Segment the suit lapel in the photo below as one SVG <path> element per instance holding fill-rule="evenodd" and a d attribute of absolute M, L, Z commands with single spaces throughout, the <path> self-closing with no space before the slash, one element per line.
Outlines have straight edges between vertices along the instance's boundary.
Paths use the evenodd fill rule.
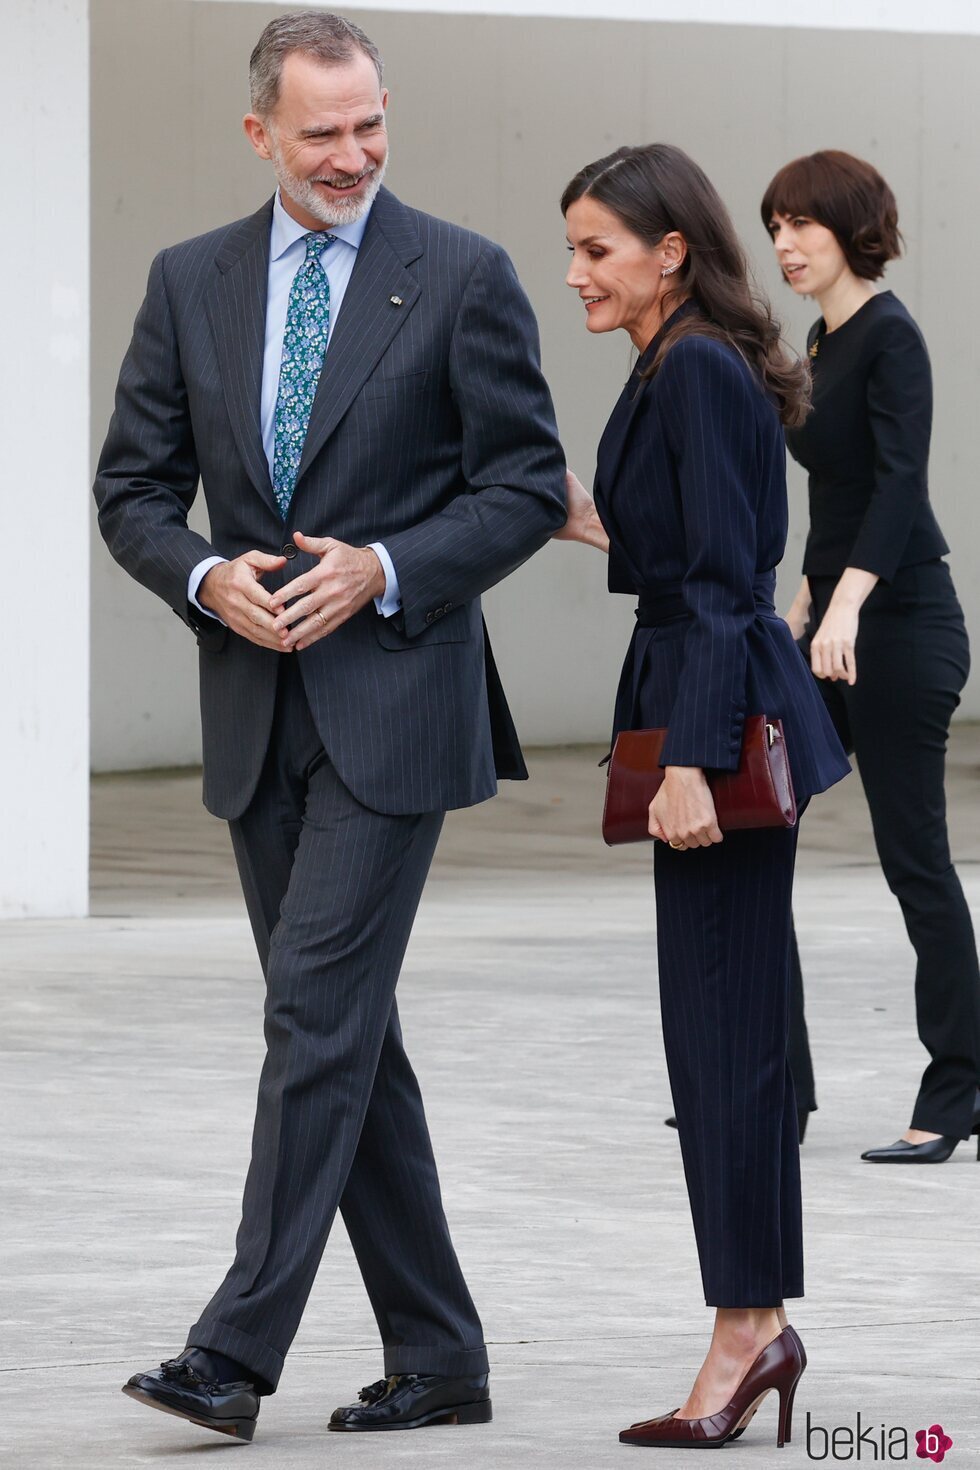
<path fill-rule="evenodd" d="M 405 267 L 422 254 L 422 245 L 409 211 L 383 188 L 374 204 L 333 331 L 314 399 L 296 486 L 330 436 L 334 431 L 361 387 L 407 319 L 422 290 L 417 279 Z"/>
<path fill-rule="evenodd" d="M 618 404 L 611 417 L 601 439 L 597 455 L 597 475 L 607 500 L 613 495 L 618 472 L 636 413 L 647 387 L 647 380 L 639 379 L 626 385 L 624 391 L 625 399 Z"/>
<path fill-rule="evenodd" d="M 272 200 L 225 237 L 214 259 L 218 270 L 206 295 L 206 307 L 213 332 L 223 390 L 234 436 L 248 473 L 256 488 L 278 513 L 261 437 L 261 393 L 272 210 Z"/>
<path fill-rule="evenodd" d="M 622 397 L 608 423 L 599 446 L 597 476 L 607 503 L 614 493 L 617 476 L 637 411 L 649 387 L 651 379 L 633 376 L 624 389 L 625 402 Z M 700 310 L 693 299 L 688 299 L 677 308 L 660 328 L 642 354 L 638 364 L 651 361 L 667 330 L 682 316 Z"/>

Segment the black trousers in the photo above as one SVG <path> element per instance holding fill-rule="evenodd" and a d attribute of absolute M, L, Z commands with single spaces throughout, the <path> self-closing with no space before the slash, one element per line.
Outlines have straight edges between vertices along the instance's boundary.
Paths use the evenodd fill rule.
<path fill-rule="evenodd" d="M 273 1392 L 314 1281 L 336 1208 L 341 1210 L 381 1332 L 385 1373 L 433 1373 L 460 1376 L 487 1370 L 482 1329 L 450 1239 L 419 1088 L 403 1046 L 393 993 L 444 814 L 390 817 L 362 807 L 342 784 L 323 750 L 306 701 L 297 656 L 282 657 L 271 745 L 255 798 L 230 831 L 251 922 L 266 979 L 266 1058 L 260 1079 L 252 1152 L 234 1263 L 189 1335 L 187 1343 L 221 1352 L 248 1368 L 264 1392 Z"/>
<path fill-rule="evenodd" d="M 794 1086 L 787 1062 L 791 901 L 797 829 L 761 829 L 729 833 L 713 847 L 679 852 L 657 842 L 654 856 L 662 1022 L 669 1075 L 707 1305 L 718 1307 L 771 1307 L 804 1293 L 798 1129 Z"/>
<path fill-rule="evenodd" d="M 819 686 L 845 749 L 855 755 L 868 802 L 876 846 L 886 881 L 898 900 L 916 957 L 915 996 L 918 1034 L 929 1056 L 911 1118 L 912 1127 L 958 1138 L 969 1136 L 980 1071 L 980 975 L 971 916 L 950 855 L 945 806 L 945 758 L 950 721 L 969 671 L 969 645 L 963 617 L 946 563 L 939 560 L 901 569 L 891 584 L 878 583 L 862 608 L 856 647 L 857 679 L 854 686 L 820 679 Z M 820 624 L 836 584 L 836 578 L 810 578 L 814 628 Z"/>

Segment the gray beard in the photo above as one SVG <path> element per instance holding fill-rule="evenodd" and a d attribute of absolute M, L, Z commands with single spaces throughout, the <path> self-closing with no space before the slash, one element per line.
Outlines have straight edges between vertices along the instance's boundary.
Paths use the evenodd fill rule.
<path fill-rule="evenodd" d="M 364 218 L 370 209 L 381 186 L 387 168 L 387 158 L 370 173 L 365 193 L 358 199 L 330 201 L 319 194 L 314 180 L 301 178 L 288 169 L 277 148 L 272 148 L 272 162 L 281 191 L 326 226 L 354 224 Z"/>

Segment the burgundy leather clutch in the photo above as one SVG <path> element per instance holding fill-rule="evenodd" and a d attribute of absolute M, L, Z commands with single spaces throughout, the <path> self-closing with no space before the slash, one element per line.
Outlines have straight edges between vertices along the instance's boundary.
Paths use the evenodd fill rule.
<path fill-rule="evenodd" d="M 735 772 L 708 772 L 708 782 L 715 804 L 719 827 L 724 831 L 762 827 L 793 827 L 797 812 L 782 723 L 759 715 L 746 718 L 739 766 Z M 659 760 L 667 733 L 666 728 L 619 732 L 608 767 L 602 834 L 607 845 L 615 845 L 649 839 L 649 807 L 665 776 Z"/>

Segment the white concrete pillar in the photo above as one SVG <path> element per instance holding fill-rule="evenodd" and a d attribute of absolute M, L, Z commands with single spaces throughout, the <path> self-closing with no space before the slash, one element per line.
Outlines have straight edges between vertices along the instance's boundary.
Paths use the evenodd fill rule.
<path fill-rule="evenodd" d="M 4 6 L 0 74 L 8 134 L 0 158 L 0 196 L 4 205 L 0 265 L 4 307 L 0 357 L 0 535 L 6 615 L 0 645 L 0 918 L 84 915 L 88 901 L 89 409 L 89 170 L 88 9 L 86 0 L 20 0 Z"/>

